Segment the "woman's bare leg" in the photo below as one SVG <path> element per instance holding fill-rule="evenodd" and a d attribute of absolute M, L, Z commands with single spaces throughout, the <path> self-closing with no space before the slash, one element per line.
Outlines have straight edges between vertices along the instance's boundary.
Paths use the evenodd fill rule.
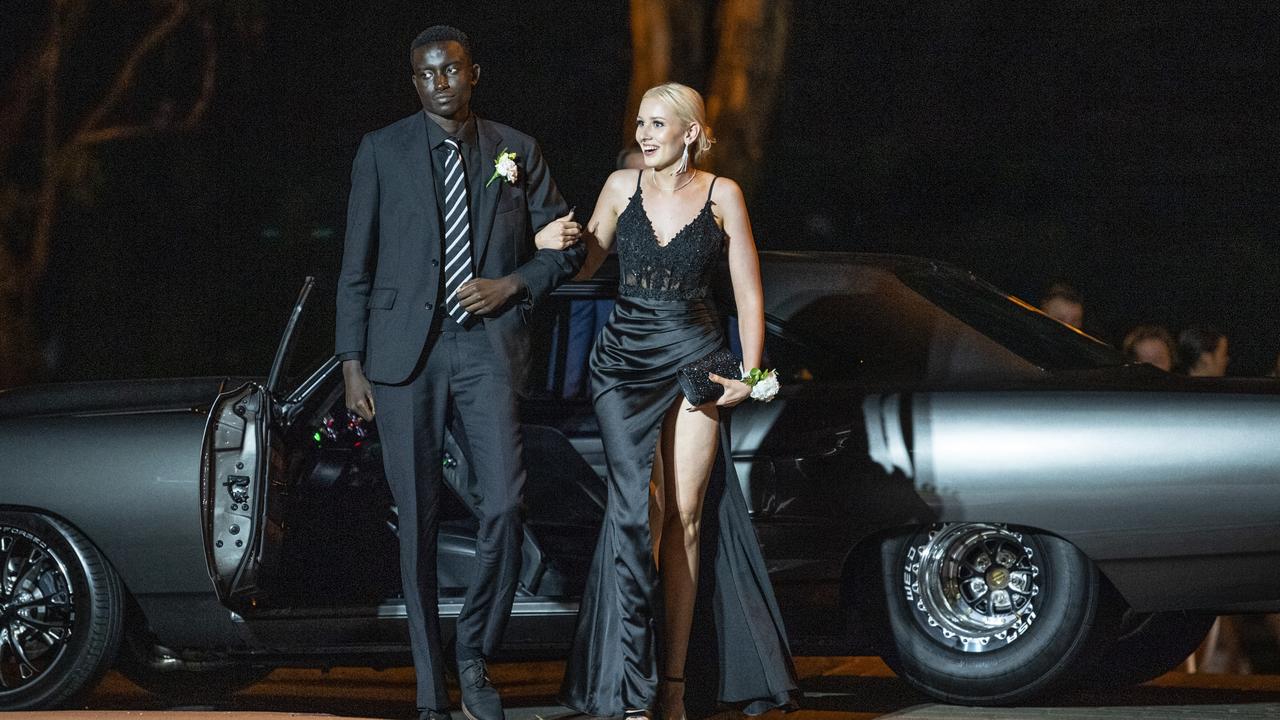
<path fill-rule="evenodd" d="M 700 518 L 707 485 L 718 447 L 718 411 L 716 407 L 688 412 L 691 406 L 683 398 L 664 418 L 660 444 L 662 458 L 664 489 L 663 545 L 659 569 L 664 594 L 663 675 L 683 679 L 698 579 Z M 662 683 L 661 699 L 664 720 L 683 720 L 684 683 Z"/>

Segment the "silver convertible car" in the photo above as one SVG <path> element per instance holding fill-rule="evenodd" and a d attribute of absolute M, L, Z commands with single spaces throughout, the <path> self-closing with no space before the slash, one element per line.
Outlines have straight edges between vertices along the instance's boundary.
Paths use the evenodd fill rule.
<path fill-rule="evenodd" d="M 732 413 L 735 476 L 743 487 L 796 654 L 880 654 L 909 683 L 935 698 L 954 703 L 1013 704 L 1077 683 L 1137 683 L 1170 670 L 1198 645 L 1217 613 L 1280 612 L 1280 382 L 1192 379 L 1124 363 L 1117 352 L 957 269 L 925 259 L 853 254 L 763 253 L 769 360 L 784 384 L 776 402 L 741 406 Z M 166 694 L 232 693 L 278 666 L 407 664 L 407 639 L 396 557 L 396 512 L 382 474 L 377 429 L 345 411 L 339 366 L 327 352 L 332 327 L 321 285 L 305 282 L 266 378 L 219 377 L 32 386 L 0 394 L 0 710 L 43 708 L 71 703 L 113 665 L 143 687 Z M 581 332 L 569 321 L 575 304 L 608 301 L 610 281 L 569 284 L 529 318 L 544 343 L 535 375 L 543 379 L 523 408 L 528 477 L 522 579 L 502 653 L 510 659 L 562 657 L 605 503 L 604 464 L 596 423 L 581 388 Z M 468 582 L 474 550 L 473 484 L 465 453 L 449 440 L 440 550 L 440 606 L 447 636 Z"/>

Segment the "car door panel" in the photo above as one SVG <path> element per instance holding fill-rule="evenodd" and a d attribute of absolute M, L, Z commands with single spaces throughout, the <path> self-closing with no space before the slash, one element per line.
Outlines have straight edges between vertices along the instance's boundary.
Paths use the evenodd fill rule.
<path fill-rule="evenodd" d="M 265 390 L 255 383 L 248 383 L 220 395 L 210 412 L 203 456 L 202 501 L 209 568 L 220 597 L 225 600 L 258 592 L 264 569 L 270 569 L 276 559 L 281 532 L 279 513 L 266 512 L 272 504 L 277 504 L 278 483 L 282 475 L 279 451 L 272 452 L 268 430 L 271 408 Z"/>

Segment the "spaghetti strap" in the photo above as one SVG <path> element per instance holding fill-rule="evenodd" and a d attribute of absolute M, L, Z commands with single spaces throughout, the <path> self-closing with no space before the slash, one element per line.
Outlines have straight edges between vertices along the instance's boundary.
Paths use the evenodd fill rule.
<path fill-rule="evenodd" d="M 641 187 L 641 183 L 643 175 L 643 169 L 638 170 L 636 191 L 639 192 Z"/>
<path fill-rule="evenodd" d="M 713 176 L 712 180 L 710 184 L 708 192 L 707 203 L 710 203 L 712 198 L 712 193 L 716 179 L 718 179 L 718 176 Z"/>

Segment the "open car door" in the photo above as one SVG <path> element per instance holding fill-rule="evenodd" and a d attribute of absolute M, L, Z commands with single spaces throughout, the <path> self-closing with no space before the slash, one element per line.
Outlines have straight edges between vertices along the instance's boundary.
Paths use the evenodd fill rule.
<path fill-rule="evenodd" d="M 225 386 L 209 412 L 202 453 L 202 507 L 206 552 L 211 576 L 223 601 L 256 596 L 264 579 L 272 576 L 279 563 L 283 532 L 282 522 L 285 454 L 279 431 L 289 415 L 279 398 L 285 362 L 294 345 L 300 318 L 316 280 L 307 276 L 294 305 L 265 383 L 250 382 Z"/>

